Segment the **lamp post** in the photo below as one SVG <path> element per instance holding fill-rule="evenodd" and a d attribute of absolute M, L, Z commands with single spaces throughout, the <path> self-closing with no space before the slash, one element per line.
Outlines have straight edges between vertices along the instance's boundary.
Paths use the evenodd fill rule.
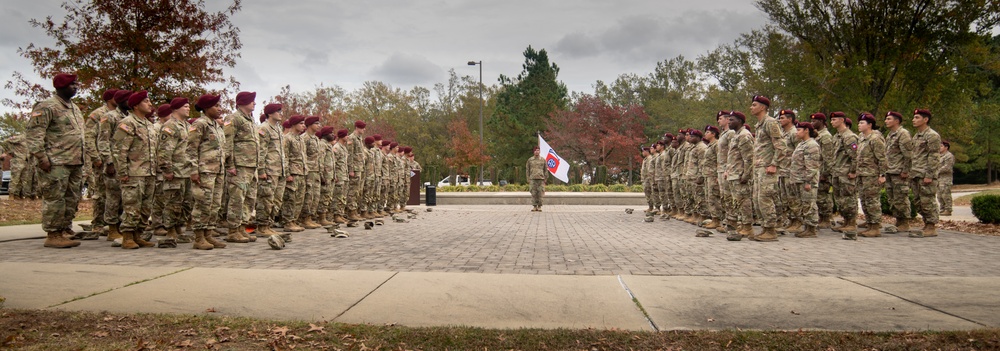
<path fill-rule="evenodd" d="M 469 61 L 468 64 L 470 66 L 479 66 L 479 86 L 480 114 L 479 123 L 480 145 L 480 155 L 479 178 L 479 185 L 482 186 L 483 174 L 483 162 L 482 164 L 484 144 L 483 137 L 483 110 L 484 106 L 483 97 L 482 70 L 482 61 Z"/>

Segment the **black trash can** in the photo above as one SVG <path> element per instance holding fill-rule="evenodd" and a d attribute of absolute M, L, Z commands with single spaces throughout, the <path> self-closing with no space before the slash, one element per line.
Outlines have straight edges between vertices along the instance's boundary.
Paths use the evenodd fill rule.
<path fill-rule="evenodd" d="M 433 185 L 428 185 L 426 186 L 425 195 L 425 205 L 428 206 L 436 206 L 436 187 Z"/>

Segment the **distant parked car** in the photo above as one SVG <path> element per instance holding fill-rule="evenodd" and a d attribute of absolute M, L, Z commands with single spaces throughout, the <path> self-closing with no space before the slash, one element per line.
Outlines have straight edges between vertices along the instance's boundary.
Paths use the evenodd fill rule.
<path fill-rule="evenodd" d="M 0 183 L 0 195 L 8 195 L 9 193 L 9 185 L 11 178 L 11 172 L 9 171 L 3 171 L 2 176 L 2 183 Z"/>
<path fill-rule="evenodd" d="M 478 185 L 478 183 L 471 180 L 470 176 L 464 175 L 457 175 L 455 183 L 456 186 L 461 186 Z M 450 178 L 452 177 L 447 177 L 438 182 L 437 187 L 447 186 L 451 186 Z M 482 185 L 487 186 L 492 185 L 492 181 L 483 179 Z"/>

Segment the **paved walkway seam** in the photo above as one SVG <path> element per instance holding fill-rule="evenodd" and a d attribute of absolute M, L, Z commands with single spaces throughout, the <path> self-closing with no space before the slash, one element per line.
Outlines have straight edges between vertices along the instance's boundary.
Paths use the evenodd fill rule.
<path fill-rule="evenodd" d="M 941 313 L 979 325 L 985 328 L 989 328 L 992 326 L 952 313 L 948 312 L 926 304 L 906 298 L 896 294 L 861 283 L 842 277 L 836 277 L 839 279 L 859 285 L 900 299 L 907 302 Z"/>
<path fill-rule="evenodd" d="M 399 273 L 398 271 L 394 273 L 384 281 L 370 291 L 358 300 L 349 306 L 343 311 L 330 320 L 333 321 L 345 314 L 357 305 L 363 301 L 369 296 L 380 288 Z"/>
<path fill-rule="evenodd" d="M 195 268 L 196 267 L 188 267 L 183 269 L 158 276 L 150 278 L 129 283 L 124 285 L 120 287 L 111 288 L 103 291 L 93 293 L 89 295 L 77 297 L 66 301 L 49 306 L 44 308 L 51 308 L 67 304 L 73 302 L 85 299 L 110 292 L 120 289 L 165 277 L 176 274 Z"/>
<path fill-rule="evenodd" d="M 647 312 L 623 280 L 621 275 L 617 275 L 617 279 L 620 284 L 636 306 L 643 315 L 646 320 L 654 331 L 660 331 L 658 327 L 650 317 Z"/>

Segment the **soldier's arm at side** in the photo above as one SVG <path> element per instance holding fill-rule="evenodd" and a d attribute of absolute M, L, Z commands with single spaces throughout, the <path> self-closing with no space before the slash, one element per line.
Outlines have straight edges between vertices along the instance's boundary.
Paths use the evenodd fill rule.
<path fill-rule="evenodd" d="M 930 157 L 928 157 L 927 174 L 923 177 L 933 179 L 937 179 L 938 170 L 940 169 L 941 160 L 938 153 L 943 144 L 939 134 L 931 134 L 928 140 L 927 147 Z"/>
<path fill-rule="evenodd" d="M 774 152 L 769 161 L 767 161 L 766 166 L 771 167 L 775 167 L 783 161 L 786 146 L 782 137 L 779 125 L 776 123 L 767 123 L 769 140 L 771 144 Z"/>
<path fill-rule="evenodd" d="M 38 160 L 40 168 L 47 172 L 51 166 L 46 148 L 46 132 L 52 120 L 52 111 L 48 108 L 36 105 L 32 112 L 31 118 L 28 123 L 25 133 L 25 140 L 28 149 L 28 153 Z M 44 164 L 46 166 L 40 167 Z"/>

